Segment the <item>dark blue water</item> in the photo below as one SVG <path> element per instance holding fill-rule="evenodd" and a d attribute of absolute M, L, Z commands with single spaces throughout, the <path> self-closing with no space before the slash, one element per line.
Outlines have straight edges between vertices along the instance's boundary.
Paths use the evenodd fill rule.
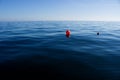
<path fill-rule="evenodd" d="M 82 79 L 103 80 L 120 80 L 120 22 L 103 22 L 83 21 L 36 21 L 32 22 L 0 22 L 0 71 L 19 72 L 30 72 L 34 74 L 34 72 L 38 72 L 39 76 L 45 76 L 50 78 L 48 79 L 55 79 L 64 80 L 62 79 L 74 80 L 78 79 L 78 80 Z M 66 38 L 65 33 L 66 29 L 70 29 L 71 33 L 71 34 L 70 38 Z M 97 32 L 100 32 L 100 35 L 96 35 Z"/>

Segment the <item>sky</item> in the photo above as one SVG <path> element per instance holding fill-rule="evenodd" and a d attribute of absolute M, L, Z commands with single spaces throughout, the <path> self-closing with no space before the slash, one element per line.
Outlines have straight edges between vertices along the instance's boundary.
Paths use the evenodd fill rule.
<path fill-rule="evenodd" d="M 120 0 L 0 0 L 0 21 L 33 21 L 50 20 L 83 20 L 104 21 L 120 21 Z"/>

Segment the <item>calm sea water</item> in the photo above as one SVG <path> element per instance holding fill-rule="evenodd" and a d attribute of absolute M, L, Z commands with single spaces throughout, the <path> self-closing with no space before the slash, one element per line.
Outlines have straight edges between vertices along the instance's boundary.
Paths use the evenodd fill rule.
<path fill-rule="evenodd" d="M 28 72 L 26 71 L 33 72 L 37 72 L 43 75 L 38 75 L 41 76 L 45 75 L 43 76 L 49 77 L 49 79 L 55 79 L 60 80 L 67 79 L 71 79 L 75 80 L 78 79 L 107 80 L 120 80 L 120 22 L 104 22 L 82 21 L 35 21 L 33 22 L 0 22 L 0 71 L 7 71 Z M 70 38 L 66 38 L 65 33 L 66 29 L 70 29 L 71 33 L 71 34 Z M 100 32 L 100 35 L 96 35 L 97 32 Z"/>

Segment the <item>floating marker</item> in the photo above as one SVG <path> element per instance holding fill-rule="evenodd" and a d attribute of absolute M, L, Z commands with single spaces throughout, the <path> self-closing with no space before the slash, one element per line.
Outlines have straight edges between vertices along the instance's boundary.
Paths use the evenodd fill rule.
<path fill-rule="evenodd" d="M 66 37 L 68 37 L 69 39 L 70 35 L 70 30 L 66 30 Z"/>
<path fill-rule="evenodd" d="M 99 35 L 99 32 L 97 32 L 97 35 Z"/>

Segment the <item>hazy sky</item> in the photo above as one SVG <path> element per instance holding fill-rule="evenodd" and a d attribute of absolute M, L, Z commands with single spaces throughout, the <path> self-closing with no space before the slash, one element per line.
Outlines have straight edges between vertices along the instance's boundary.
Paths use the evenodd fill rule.
<path fill-rule="evenodd" d="M 25 20 L 89 20 L 106 21 L 120 21 L 120 0 L 0 0 L 0 21 L 4 21 Z"/>

